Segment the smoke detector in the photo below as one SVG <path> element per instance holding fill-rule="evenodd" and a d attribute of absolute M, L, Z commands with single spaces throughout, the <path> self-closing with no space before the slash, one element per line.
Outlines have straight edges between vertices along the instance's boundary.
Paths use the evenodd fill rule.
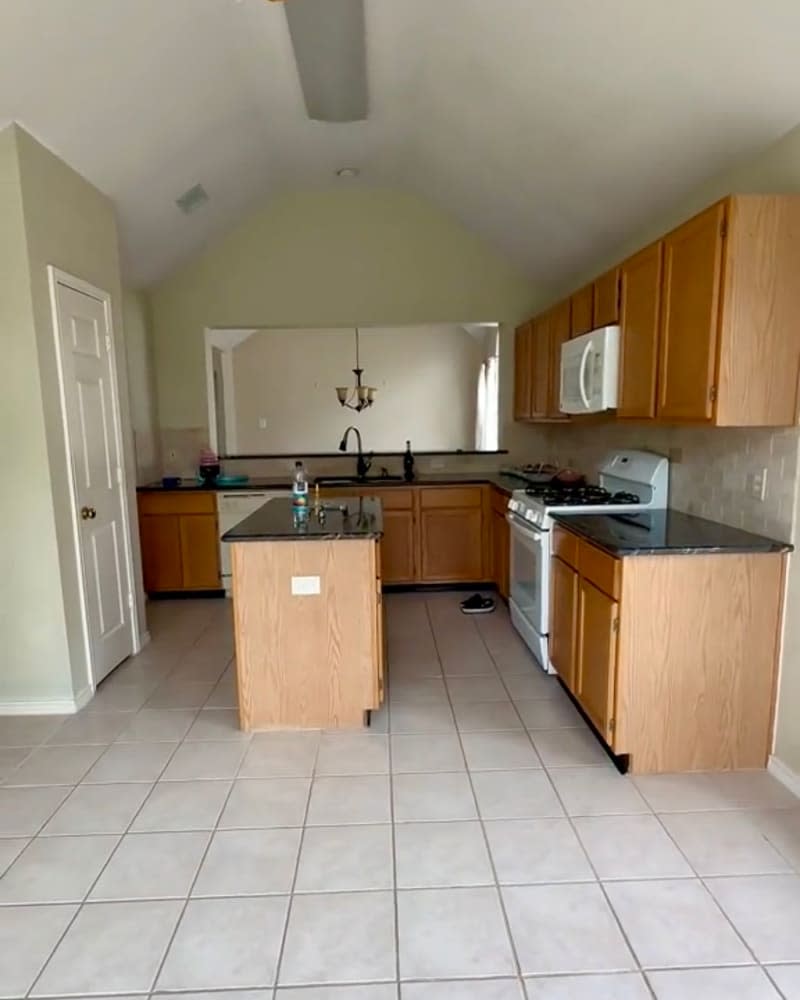
<path fill-rule="evenodd" d="M 206 191 L 202 185 L 198 183 L 186 191 L 176 199 L 176 204 L 183 213 L 190 214 L 209 201 L 209 197 Z"/>
<path fill-rule="evenodd" d="M 350 179 L 358 177 L 360 172 L 358 168 L 351 166 L 345 166 L 336 170 L 336 176 L 345 179 Z"/>

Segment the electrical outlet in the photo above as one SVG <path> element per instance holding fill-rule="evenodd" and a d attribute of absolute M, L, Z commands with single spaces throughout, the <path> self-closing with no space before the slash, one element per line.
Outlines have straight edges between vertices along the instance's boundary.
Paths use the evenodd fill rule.
<path fill-rule="evenodd" d="M 267 428 L 267 419 L 264 417 L 260 417 L 258 420 L 258 425 L 259 429 L 263 430 Z"/>
<path fill-rule="evenodd" d="M 766 497 L 767 479 L 767 467 L 748 474 L 748 494 L 751 498 L 760 502 L 764 501 Z"/>
<path fill-rule="evenodd" d="M 175 449 L 170 449 L 168 453 L 168 457 L 170 461 L 175 461 L 177 458 L 177 453 Z"/>

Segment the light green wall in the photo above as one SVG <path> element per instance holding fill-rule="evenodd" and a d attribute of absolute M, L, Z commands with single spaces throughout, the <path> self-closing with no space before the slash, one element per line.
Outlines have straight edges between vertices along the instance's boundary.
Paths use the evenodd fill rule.
<path fill-rule="evenodd" d="M 3 432 L 13 435 L 4 452 L 11 460 L 18 509 L 30 523 L 30 539 L 14 527 L 10 530 L 14 573 L 2 573 L 2 584 L 11 586 L 1 612 L 8 615 L 18 638 L 12 668 L 0 680 L 0 699 L 33 702 L 68 698 L 86 689 L 88 678 L 79 601 L 79 575 L 74 542 L 47 268 L 51 264 L 111 294 L 129 496 L 135 512 L 135 479 L 122 331 L 121 292 L 116 226 L 112 205 L 105 196 L 18 126 L 12 126 L 3 133 L 4 148 L 13 148 L 17 166 L 15 192 L 22 218 L 10 238 L 18 269 L 18 283 L 28 291 L 25 325 L 17 325 L 20 350 L 24 352 L 27 395 L 27 405 L 3 423 Z M 31 577 L 40 590 L 21 587 L 16 573 Z M 13 366 L 4 369 L 14 379 L 20 378 Z M 15 516 L 9 515 L 3 523 L 15 526 Z M 133 549 L 138 563 L 138 541 Z"/>
<path fill-rule="evenodd" d="M 207 426 L 203 331 L 206 326 L 255 327 L 317 327 L 492 320 L 517 321 L 537 298 L 529 282 L 481 241 L 428 202 L 394 190 L 329 190 L 287 194 L 271 199 L 239 225 L 151 290 L 151 298 L 160 423 L 165 429 Z"/>
<path fill-rule="evenodd" d="M 800 125 L 759 153 L 710 178 L 702 185 L 690 192 L 668 212 L 659 216 L 621 243 L 612 253 L 600 254 L 591 268 L 577 275 L 553 291 L 549 298 L 555 300 L 579 287 L 585 282 L 649 243 L 718 199 L 730 193 L 800 193 Z M 800 558 L 795 554 L 790 561 L 783 651 L 779 692 L 775 744 L 775 756 L 800 776 Z M 792 536 L 797 544 L 800 521 L 800 484 L 796 479 L 792 485 L 796 499 L 793 521 Z M 751 453 L 748 461 L 759 465 Z M 778 485 L 774 483 L 769 488 L 777 489 Z M 691 428 L 685 434 L 692 434 Z"/>
<path fill-rule="evenodd" d="M 144 484 L 160 476 L 155 376 L 152 347 L 152 341 L 148 299 L 144 292 L 123 289 L 122 300 L 126 363 L 130 401 L 130 410 L 134 444 L 137 483 Z"/>
<path fill-rule="evenodd" d="M 0 706 L 27 700 L 55 700 L 72 697 L 66 626 L 58 576 L 54 572 L 58 557 L 42 401 L 18 155 L 18 132 L 13 127 L 0 131 L 0 330 L 2 334 L 3 362 L 0 366 L 0 448 L 7 470 L 0 480 L 0 567 Z"/>

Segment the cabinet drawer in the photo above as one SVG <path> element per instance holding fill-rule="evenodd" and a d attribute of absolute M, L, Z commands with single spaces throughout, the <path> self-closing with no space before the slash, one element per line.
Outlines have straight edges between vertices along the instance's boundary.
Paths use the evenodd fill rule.
<path fill-rule="evenodd" d="M 481 508 L 483 488 L 479 486 L 473 487 L 420 487 L 422 509 L 450 508 Z"/>
<path fill-rule="evenodd" d="M 588 543 L 581 541 L 579 545 L 579 568 L 582 577 L 589 581 L 606 594 L 612 597 L 618 598 L 620 593 L 621 561 Z"/>
<path fill-rule="evenodd" d="M 577 569 L 578 565 L 578 555 L 579 539 L 572 533 L 557 527 L 553 531 L 553 555 L 557 556 L 568 565 Z"/>
<path fill-rule="evenodd" d="M 216 496 L 214 492 L 194 491 L 178 492 L 174 491 L 140 493 L 138 497 L 139 512 L 144 515 L 193 514 L 216 513 Z"/>
<path fill-rule="evenodd" d="M 384 510 L 413 510 L 413 490 L 396 487 L 380 488 L 367 490 L 364 495 L 371 495 L 377 497 L 380 501 Z"/>

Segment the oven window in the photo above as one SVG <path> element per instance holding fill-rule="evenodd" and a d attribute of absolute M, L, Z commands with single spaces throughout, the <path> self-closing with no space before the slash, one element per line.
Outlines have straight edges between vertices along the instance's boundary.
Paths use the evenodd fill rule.
<path fill-rule="evenodd" d="M 518 528 L 512 525 L 511 536 L 511 596 L 516 606 L 530 624 L 543 635 L 546 631 L 546 583 L 544 571 L 544 553 L 546 536 L 542 533 L 537 532 L 533 534 L 526 528 Z"/>

